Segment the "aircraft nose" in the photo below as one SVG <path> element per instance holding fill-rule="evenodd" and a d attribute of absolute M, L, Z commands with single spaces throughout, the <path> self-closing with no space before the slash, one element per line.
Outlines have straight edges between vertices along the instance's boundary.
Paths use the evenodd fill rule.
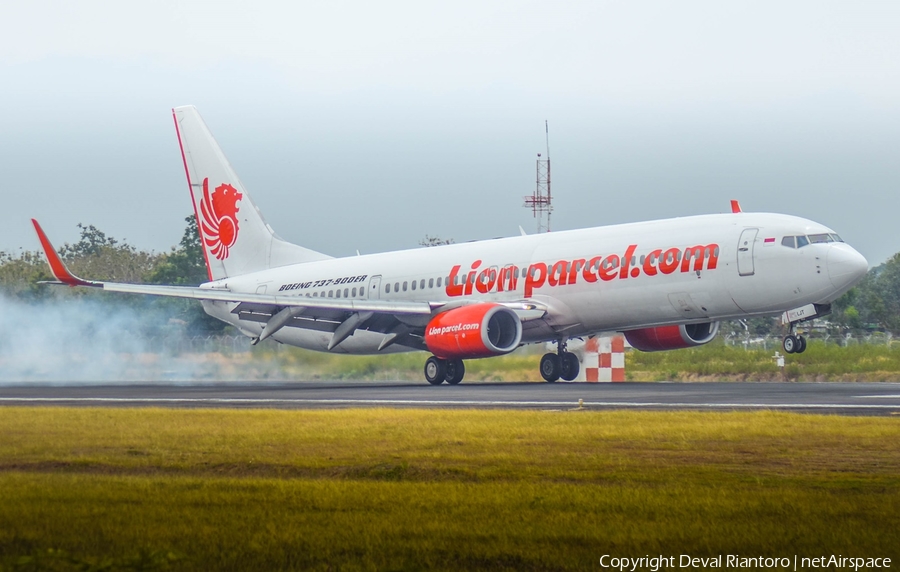
<path fill-rule="evenodd" d="M 861 279 L 866 273 L 868 269 L 867 260 L 853 248 L 845 244 L 834 244 L 829 250 L 826 260 L 826 265 L 829 278 L 836 289 L 843 290 L 848 289 Z"/>

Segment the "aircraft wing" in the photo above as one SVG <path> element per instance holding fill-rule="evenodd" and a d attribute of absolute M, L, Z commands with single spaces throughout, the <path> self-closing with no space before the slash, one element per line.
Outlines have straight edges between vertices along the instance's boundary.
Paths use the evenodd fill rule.
<path fill-rule="evenodd" d="M 44 283 L 97 288 L 113 292 L 153 295 L 233 303 L 238 305 L 231 311 L 242 319 L 266 324 L 265 332 L 259 339 L 264 339 L 282 327 L 290 326 L 334 332 L 338 339 L 337 333 L 343 325 L 351 333 L 359 326 L 389 334 L 401 331 L 388 342 L 419 346 L 416 333 L 402 326 L 395 317 L 429 316 L 460 305 L 443 301 L 398 301 L 320 298 L 236 292 L 222 288 L 132 284 L 84 280 L 71 273 L 57 253 L 37 221 L 32 220 L 55 280 Z M 545 315 L 545 309 L 538 304 L 527 302 L 501 303 L 510 308 L 524 321 L 537 319 Z"/>
<path fill-rule="evenodd" d="M 155 285 L 132 284 L 84 280 L 71 273 L 60 258 L 37 221 L 32 219 L 44 252 L 56 281 L 46 283 L 100 288 L 107 291 L 217 301 L 232 302 L 287 307 L 303 307 L 313 309 L 329 309 L 341 311 L 366 311 L 399 314 L 411 314 L 430 315 L 433 309 L 442 306 L 441 303 L 344 299 L 313 299 L 305 297 L 234 292 L 229 290 L 213 288 Z"/>
<path fill-rule="evenodd" d="M 303 307 L 313 309 L 329 309 L 345 311 L 366 311 L 399 314 L 411 314 L 430 315 L 433 309 L 441 307 L 441 303 L 344 299 L 320 299 L 295 296 L 257 294 L 233 292 L 229 290 L 195 287 L 131 284 L 100 282 L 99 284 L 104 290 L 116 292 L 153 295 L 195 299 L 270 305 L 284 307 Z"/>

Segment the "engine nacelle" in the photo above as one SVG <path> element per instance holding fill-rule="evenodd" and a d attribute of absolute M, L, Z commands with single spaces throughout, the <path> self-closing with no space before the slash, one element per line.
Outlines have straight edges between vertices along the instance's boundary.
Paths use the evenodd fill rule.
<path fill-rule="evenodd" d="M 707 344 L 714 339 L 717 334 L 719 327 L 719 322 L 709 322 L 696 324 L 663 326 L 623 332 L 631 347 L 647 352 L 679 349 Z"/>
<path fill-rule="evenodd" d="M 434 317 L 426 327 L 424 340 L 429 350 L 437 357 L 447 359 L 479 358 L 509 353 L 518 347 L 522 336 L 522 327 L 521 322 L 515 312 L 504 306 L 492 303 L 479 303 L 449 310 Z"/>

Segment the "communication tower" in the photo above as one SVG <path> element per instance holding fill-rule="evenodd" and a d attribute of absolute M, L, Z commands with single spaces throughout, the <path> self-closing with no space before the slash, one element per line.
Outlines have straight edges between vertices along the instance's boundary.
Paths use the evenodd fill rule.
<path fill-rule="evenodd" d="M 531 209 L 537 221 L 537 233 L 549 232 L 552 211 L 551 194 L 551 171 L 549 145 L 549 134 L 548 123 L 545 119 L 546 155 L 544 159 L 538 152 L 536 163 L 536 189 L 532 195 L 524 197 L 524 206 Z M 544 216 L 546 212 L 546 224 L 544 224 Z"/>

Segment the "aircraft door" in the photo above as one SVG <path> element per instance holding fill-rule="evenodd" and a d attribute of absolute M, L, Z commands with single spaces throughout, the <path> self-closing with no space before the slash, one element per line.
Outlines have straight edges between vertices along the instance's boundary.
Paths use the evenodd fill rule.
<path fill-rule="evenodd" d="M 754 248 L 755 242 L 758 232 L 758 228 L 748 228 L 743 231 L 739 240 L 737 256 L 737 265 L 740 276 L 749 276 L 755 274 L 754 259 Z"/>
<path fill-rule="evenodd" d="M 377 275 L 371 277 L 369 281 L 368 294 L 368 299 L 380 299 L 380 288 L 382 276 L 381 275 Z"/>

